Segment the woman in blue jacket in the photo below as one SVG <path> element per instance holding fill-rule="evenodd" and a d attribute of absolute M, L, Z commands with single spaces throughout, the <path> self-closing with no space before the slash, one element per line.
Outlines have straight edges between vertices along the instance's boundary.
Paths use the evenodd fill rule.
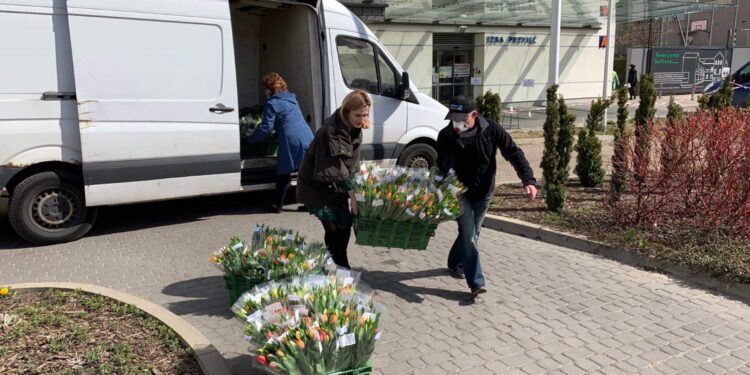
<path fill-rule="evenodd" d="M 264 107 L 262 122 L 246 140 L 250 144 L 262 142 L 274 129 L 278 136 L 276 196 L 276 201 L 272 205 L 270 210 L 274 212 L 281 212 L 290 183 L 290 174 L 298 169 L 303 158 L 313 138 L 312 131 L 303 116 L 295 95 L 287 90 L 287 85 L 281 76 L 276 73 L 269 73 L 262 78 L 264 92 L 268 99 Z"/>

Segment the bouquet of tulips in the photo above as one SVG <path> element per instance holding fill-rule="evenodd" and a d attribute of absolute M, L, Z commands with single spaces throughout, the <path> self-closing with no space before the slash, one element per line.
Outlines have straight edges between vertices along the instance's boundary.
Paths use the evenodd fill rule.
<path fill-rule="evenodd" d="M 284 283 L 271 282 L 257 286 L 242 296 L 232 308 L 238 317 L 246 321 L 245 334 L 246 339 L 261 346 L 254 353 L 256 363 L 274 374 L 291 374 L 296 375 L 323 374 L 365 367 L 381 334 L 380 325 L 384 308 L 372 301 L 371 294 L 365 286 L 358 283 L 356 274 L 350 270 L 339 269 L 328 275 L 310 275 L 293 279 Z"/>
<path fill-rule="evenodd" d="M 264 225 L 254 227 L 251 242 L 247 243 L 236 237 L 232 238 L 229 244 L 213 254 L 210 260 L 228 275 L 237 276 L 243 276 L 249 279 L 262 280 L 277 280 L 305 274 L 311 272 L 321 272 L 328 259 L 328 253 L 324 244 L 318 242 L 307 244 L 302 236 L 289 230 L 281 228 L 270 228 Z"/>
<path fill-rule="evenodd" d="M 430 224 L 435 224 L 445 221 L 454 219 L 459 216 L 461 212 L 459 196 L 465 189 L 453 173 L 441 177 L 437 170 L 413 169 L 398 166 L 392 167 L 382 167 L 370 162 L 363 162 L 360 166 L 359 171 L 354 180 L 355 197 L 358 202 L 358 217 L 401 222 L 416 222 Z"/>

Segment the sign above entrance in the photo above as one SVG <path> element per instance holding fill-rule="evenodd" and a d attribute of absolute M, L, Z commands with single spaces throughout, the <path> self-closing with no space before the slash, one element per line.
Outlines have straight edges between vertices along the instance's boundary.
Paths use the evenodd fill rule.
<path fill-rule="evenodd" d="M 511 36 L 506 37 L 495 35 L 491 35 L 486 37 L 486 44 L 489 45 L 535 45 L 537 40 L 537 36 L 529 36 L 525 37 Z"/>

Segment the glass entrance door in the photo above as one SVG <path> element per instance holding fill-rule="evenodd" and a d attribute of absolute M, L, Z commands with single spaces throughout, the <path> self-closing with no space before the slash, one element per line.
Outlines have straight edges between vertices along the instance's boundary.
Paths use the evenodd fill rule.
<path fill-rule="evenodd" d="M 472 50 L 433 50 L 433 97 L 440 102 L 447 106 L 451 98 L 460 95 L 466 95 L 471 97 Z"/>

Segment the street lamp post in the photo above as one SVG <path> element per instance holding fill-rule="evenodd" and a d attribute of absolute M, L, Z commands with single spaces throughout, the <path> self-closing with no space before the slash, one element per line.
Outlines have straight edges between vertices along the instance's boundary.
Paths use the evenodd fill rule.
<path fill-rule="evenodd" d="M 552 19 L 551 25 L 550 68 L 550 76 L 549 80 L 552 85 L 556 85 L 559 84 L 559 58 L 560 44 L 561 22 L 561 0 L 552 0 Z"/>
<path fill-rule="evenodd" d="M 605 101 L 610 96 L 608 95 L 609 89 L 609 78 L 611 69 L 609 68 L 610 62 L 610 53 L 611 49 L 610 45 L 612 41 L 611 38 L 611 31 L 613 14 L 614 10 L 612 6 L 613 0 L 608 0 L 607 27 L 606 38 L 607 42 L 605 48 L 605 61 L 603 87 L 602 97 Z M 607 109 L 605 109 L 602 117 L 601 130 L 606 133 L 607 119 Z"/>

